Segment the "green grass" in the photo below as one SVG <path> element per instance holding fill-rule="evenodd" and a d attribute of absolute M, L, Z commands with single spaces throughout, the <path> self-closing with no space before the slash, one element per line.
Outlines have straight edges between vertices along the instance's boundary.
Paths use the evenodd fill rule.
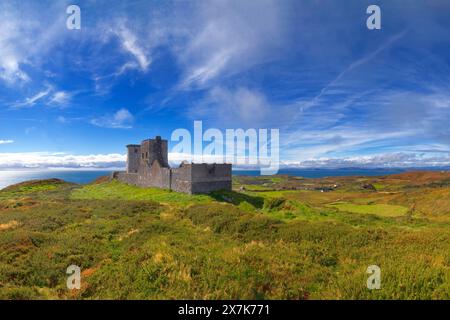
<path fill-rule="evenodd" d="M 243 187 L 244 187 L 246 191 L 267 191 L 271 190 L 271 187 L 262 185 L 256 185 L 244 184 Z"/>
<path fill-rule="evenodd" d="M 52 191 L 62 190 L 73 185 L 57 179 L 50 179 L 48 180 L 37 180 L 19 184 L 5 188 L 0 191 L 0 200 L 5 200 L 23 197 L 30 196 L 36 197 L 45 196 L 52 194 Z"/>
<path fill-rule="evenodd" d="M 408 212 L 408 208 L 401 206 L 397 205 L 381 204 L 370 204 L 362 205 L 364 204 L 342 203 L 336 203 L 328 206 L 336 208 L 341 211 L 352 212 L 350 213 L 367 214 L 372 214 L 387 217 L 395 217 L 404 216 Z"/>
<path fill-rule="evenodd" d="M 296 192 L 294 191 L 289 190 L 285 191 L 281 191 L 274 191 L 258 192 L 254 192 L 250 191 L 246 192 L 245 193 L 249 195 L 262 197 L 266 198 L 270 197 L 272 198 L 283 197 L 287 194 L 291 194 Z"/>
<path fill-rule="evenodd" d="M 377 191 L 381 191 L 385 190 L 387 186 L 384 184 L 378 183 L 374 183 L 373 185 Z"/>
<path fill-rule="evenodd" d="M 191 196 L 165 190 L 138 188 L 114 181 L 81 186 L 47 181 L 20 185 L 0 192 L 0 299 L 450 299 L 450 226 L 447 220 L 434 220 L 417 213 L 411 216 L 405 215 L 409 200 L 428 208 L 434 195 L 438 202 L 444 204 L 448 190 L 403 194 L 394 197 L 375 193 L 374 200 L 365 193 L 343 191 L 326 193 L 311 191 L 217 192 L 211 195 Z M 66 287 L 66 268 L 73 263 L 82 268 L 82 290 L 69 291 Z M 366 268 L 374 263 L 382 269 L 382 290 L 368 290 Z M 390 204 L 380 203 L 384 198 Z"/>
<path fill-rule="evenodd" d="M 211 201 L 211 198 L 205 195 L 196 195 L 192 196 L 184 194 L 173 192 L 171 190 L 167 190 L 155 188 L 142 188 L 130 185 L 114 180 L 114 181 L 98 184 L 90 184 L 74 190 L 69 197 L 72 199 L 83 200 L 87 199 L 106 200 L 150 200 L 167 203 L 180 204 L 184 204 L 201 203 Z"/>

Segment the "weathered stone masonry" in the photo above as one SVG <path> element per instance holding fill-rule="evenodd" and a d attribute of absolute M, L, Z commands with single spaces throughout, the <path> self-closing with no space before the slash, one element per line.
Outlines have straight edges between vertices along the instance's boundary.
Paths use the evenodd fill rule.
<path fill-rule="evenodd" d="M 178 168 L 170 168 L 168 161 L 168 146 L 167 141 L 158 136 L 154 139 L 145 140 L 139 145 L 127 145 L 127 168 L 125 172 L 121 172 L 117 171 L 112 173 L 112 178 L 126 183 L 143 187 L 155 187 L 167 189 L 190 194 L 207 193 L 218 190 L 231 190 L 232 186 L 231 172 L 232 168 L 231 164 L 182 163 Z"/>

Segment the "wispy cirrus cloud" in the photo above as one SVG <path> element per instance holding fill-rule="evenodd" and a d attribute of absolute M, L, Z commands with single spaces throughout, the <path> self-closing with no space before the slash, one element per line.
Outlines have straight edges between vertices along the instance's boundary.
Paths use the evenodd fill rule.
<path fill-rule="evenodd" d="M 37 3 L 31 3 L 27 5 L 18 7 L 12 2 L 3 2 L 0 6 L 0 77 L 8 86 L 19 85 L 30 82 L 32 79 L 31 73 L 25 70 L 25 67 L 31 68 L 34 73 L 41 74 L 45 72 L 41 67 L 45 56 L 58 42 L 65 30 L 61 26 L 64 20 L 65 16 L 57 13 L 61 8 L 59 4 L 46 4 L 45 14 L 55 14 L 53 19 L 42 19 L 42 12 Z"/>
<path fill-rule="evenodd" d="M 17 81 L 29 81 L 29 77 L 22 69 L 20 65 L 25 62 L 25 55 L 20 46 L 14 46 L 15 40 L 20 41 L 21 32 L 21 28 L 18 20 L 4 11 L 0 13 L 0 52 L 3 52 L 0 56 L 0 78 L 10 84 L 11 84 Z"/>
<path fill-rule="evenodd" d="M 29 97 L 27 97 L 22 101 L 17 102 L 11 105 L 11 108 L 19 109 L 22 108 L 29 108 L 34 106 L 39 103 L 44 104 L 48 106 L 57 106 L 61 107 L 66 105 L 72 98 L 73 94 L 67 91 L 57 90 L 52 86 L 48 86 L 35 94 Z"/>
<path fill-rule="evenodd" d="M 25 98 L 25 100 L 20 102 L 18 102 L 12 105 L 13 108 L 23 108 L 35 106 L 34 105 L 43 98 L 48 96 L 52 90 L 49 86 L 48 88 L 33 95 L 33 96 Z"/>
<path fill-rule="evenodd" d="M 207 96 L 201 101 L 193 106 L 189 111 L 189 115 L 194 119 L 209 119 L 215 122 L 219 122 L 230 125 L 230 123 L 248 125 L 255 124 L 265 120 L 270 113 L 271 107 L 263 93 L 243 87 L 231 89 L 220 87 L 214 87 L 209 91 Z M 210 112 L 213 108 L 215 112 Z"/>
<path fill-rule="evenodd" d="M 362 67 L 373 60 L 381 53 L 389 48 L 398 41 L 405 35 L 407 31 L 406 30 L 389 38 L 388 40 L 373 51 L 360 58 L 359 58 L 352 62 L 334 78 L 321 89 L 317 95 L 310 100 L 306 102 L 301 104 L 301 110 L 312 107 L 318 103 L 323 96 L 327 94 L 330 89 L 337 86 L 342 79 L 356 69 Z"/>
<path fill-rule="evenodd" d="M 10 144 L 14 143 L 14 140 L 9 140 L 11 139 L 6 140 L 0 139 L 0 145 L 3 144 Z"/>
<path fill-rule="evenodd" d="M 183 70 L 183 76 L 179 87 L 183 89 L 207 87 L 218 80 L 236 73 L 241 73 L 258 64 L 274 59 L 282 49 L 284 41 L 286 41 L 286 29 L 283 29 L 282 9 L 275 1 L 267 0 L 255 2 L 249 1 L 234 1 L 224 2 L 220 1 L 204 2 L 195 7 L 195 15 L 187 23 L 192 31 L 186 36 L 182 37 L 183 44 L 176 46 L 175 54 Z"/>
<path fill-rule="evenodd" d="M 71 99 L 73 95 L 74 94 L 67 91 L 57 91 L 53 93 L 49 101 L 50 106 L 51 105 L 54 105 L 63 106 L 70 102 Z"/>
<path fill-rule="evenodd" d="M 283 102 L 284 103 L 270 101 L 266 94 L 260 90 L 243 86 L 231 88 L 220 86 L 214 86 L 208 90 L 206 95 L 201 100 L 194 103 L 188 111 L 187 116 L 194 120 L 201 119 L 217 126 L 244 127 L 265 127 L 269 126 L 279 128 L 291 120 L 297 109 L 297 105 Z M 276 118 L 272 115 L 276 113 Z"/>
<path fill-rule="evenodd" d="M 147 49 L 140 43 L 141 41 L 136 34 L 135 34 L 128 28 L 122 23 L 113 31 L 120 40 L 121 45 L 124 51 L 130 54 L 134 59 L 135 63 L 128 62 L 122 66 L 118 74 L 122 74 L 127 69 L 139 68 L 141 71 L 146 72 L 151 64 L 151 58 L 149 53 Z"/>

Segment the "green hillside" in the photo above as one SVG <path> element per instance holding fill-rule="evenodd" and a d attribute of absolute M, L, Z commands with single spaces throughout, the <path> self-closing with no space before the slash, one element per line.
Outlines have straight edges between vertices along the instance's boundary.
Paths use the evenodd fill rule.
<path fill-rule="evenodd" d="M 54 179 L 22 183 L 0 191 L 0 299 L 450 299 L 450 186 L 447 173 L 417 173 L 376 178 L 356 177 L 305 179 L 283 176 L 272 178 L 234 177 L 234 191 L 192 196 L 159 189 L 142 189 L 115 181 L 102 180 L 88 185 L 77 185 Z M 74 263 L 82 269 L 82 286 L 80 290 L 68 290 L 66 268 Z M 377 264 L 382 270 L 381 290 L 368 290 L 366 268 Z"/>

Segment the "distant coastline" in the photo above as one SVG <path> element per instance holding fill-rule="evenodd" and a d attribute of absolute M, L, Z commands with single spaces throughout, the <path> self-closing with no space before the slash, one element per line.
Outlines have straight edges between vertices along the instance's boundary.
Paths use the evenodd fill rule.
<path fill-rule="evenodd" d="M 112 170 L 81 170 L 83 169 L 70 170 L 66 169 L 62 170 L 48 169 L 42 170 L 35 169 L 29 170 L 0 170 L 0 189 L 4 188 L 10 185 L 30 180 L 38 180 L 56 178 L 70 182 L 82 184 L 90 182 L 101 176 L 109 175 Z"/>
<path fill-rule="evenodd" d="M 318 178 L 338 176 L 381 176 L 385 175 L 401 173 L 411 169 L 391 168 L 375 168 L 371 169 L 361 168 L 285 168 L 279 170 L 278 174 L 283 175 L 297 176 L 307 178 Z M 259 176 L 259 171 L 257 170 L 234 170 L 233 173 L 235 175 L 242 175 Z"/>
<path fill-rule="evenodd" d="M 30 180 L 56 178 L 70 182 L 82 184 L 91 182 L 99 177 L 109 175 L 114 169 L 103 170 L 93 169 L 22 169 L 12 170 L 0 170 L 0 189 L 4 188 L 10 185 Z M 317 178 L 341 176 L 381 176 L 400 173 L 408 171 L 426 170 L 435 171 L 449 170 L 449 168 L 358 168 L 337 168 L 333 169 L 329 168 L 285 168 L 279 170 L 278 174 L 296 176 L 308 178 Z M 233 170 L 233 175 L 243 175 L 256 176 L 260 175 L 259 170 Z"/>

